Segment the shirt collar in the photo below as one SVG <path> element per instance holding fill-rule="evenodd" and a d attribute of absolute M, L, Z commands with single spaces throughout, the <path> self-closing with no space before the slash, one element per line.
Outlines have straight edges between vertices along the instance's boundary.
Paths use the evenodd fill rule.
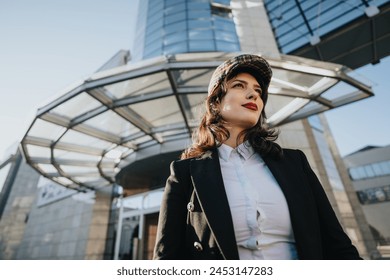
<path fill-rule="evenodd" d="M 218 146 L 219 157 L 225 161 L 228 161 L 230 157 L 232 152 L 235 151 L 245 160 L 248 160 L 254 153 L 255 155 L 255 151 L 248 141 L 245 141 L 245 142 L 236 147 L 235 149 L 225 144 L 222 144 L 219 148 Z"/>

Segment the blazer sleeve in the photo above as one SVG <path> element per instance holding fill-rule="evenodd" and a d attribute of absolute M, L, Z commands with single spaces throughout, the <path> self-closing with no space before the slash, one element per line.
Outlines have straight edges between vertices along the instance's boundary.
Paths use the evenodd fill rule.
<path fill-rule="evenodd" d="M 156 240 L 153 259 L 184 259 L 185 238 L 186 220 L 187 215 L 186 206 L 186 192 L 181 180 L 176 166 L 177 162 L 172 162 L 170 166 L 170 175 L 167 180 L 160 209 L 159 217 Z"/>
<path fill-rule="evenodd" d="M 319 218 L 320 228 L 324 258 L 333 260 L 350 259 L 361 259 L 357 250 L 352 244 L 351 240 L 344 231 L 340 223 L 339 222 L 322 186 L 317 177 L 310 166 L 306 157 L 302 151 L 300 151 L 301 157 L 303 164 L 304 171 L 308 179 L 314 196 Z"/>

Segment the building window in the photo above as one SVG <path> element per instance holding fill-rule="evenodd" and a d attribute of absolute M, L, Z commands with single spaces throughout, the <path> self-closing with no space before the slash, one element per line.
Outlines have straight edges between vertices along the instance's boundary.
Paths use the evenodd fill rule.
<path fill-rule="evenodd" d="M 224 5 L 227 3 L 217 3 L 217 1 L 214 1 L 211 6 L 211 13 L 214 15 L 222 17 L 231 19 L 233 17 L 232 14 L 231 9 L 228 5 Z M 221 2 L 223 1 L 218 1 Z"/>
<path fill-rule="evenodd" d="M 383 202 L 390 201 L 390 186 L 385 186 L 381 187 L 377 187 L 359 191 L 357 193 L 358 198 L 361 204 L 365 205 L 369 204 L 373 204 Z"/>
<path fill-rule="evenodd" d="M 380 162 L 364 165 L 365 166 L 360 166 L 349 168 L 349 174 L 351 179 L 354 180 L 360 180 L 372 178 L 382 176 L 389 176 L 390 174 L 390 161 L 382 161 L 384 162 Z"/>

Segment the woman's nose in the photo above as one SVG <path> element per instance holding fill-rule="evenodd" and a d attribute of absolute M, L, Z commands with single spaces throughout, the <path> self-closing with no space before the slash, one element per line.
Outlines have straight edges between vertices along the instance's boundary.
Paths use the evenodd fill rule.
<path fill-rule="evenodd" d="M 248 89 L 247 96 L 246 95 L 247 99 L 251 99 L 256 100 L 257 98 L 257 92 L 253 89 Z"/>

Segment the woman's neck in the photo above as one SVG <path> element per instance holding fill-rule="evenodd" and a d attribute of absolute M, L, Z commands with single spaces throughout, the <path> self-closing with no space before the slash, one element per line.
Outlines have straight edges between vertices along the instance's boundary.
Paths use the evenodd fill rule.
<path fill-rule="evenodd" d="M 229 147 L 235 148 L 242 143 L 243 143 L 244 139 L 244 135 L 240 135 L 240 133 L 243 131 L 237 129 L 227 128 L 229 132 L 229 138 L 223 143 L 226 145 L 231 146 Z"/>

